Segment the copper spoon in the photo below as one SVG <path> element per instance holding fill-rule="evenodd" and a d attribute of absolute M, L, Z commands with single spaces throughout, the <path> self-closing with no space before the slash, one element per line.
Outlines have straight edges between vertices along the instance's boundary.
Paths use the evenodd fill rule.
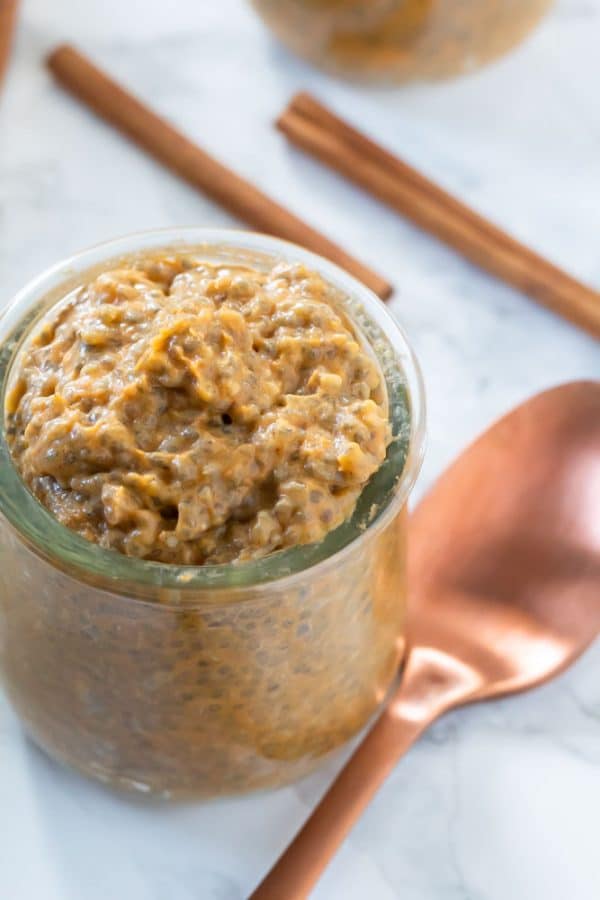
<path fill-rule="evenodd" d="M 412 610 L 409 631 L 411 645 L 401 683 L 377 722 L 283 855 L 255 892 L 250 900 L 296 900 L 307 897 L 327 864 L 398 760 L 433 721 L 453 707 L 531 688 L 554 677 L 575 660 L 600 632 L 600 382 L 578 382 L 553 389 L 527 401 L 484 433 L 441 478 L 413 515 L 409 559 Z"/>

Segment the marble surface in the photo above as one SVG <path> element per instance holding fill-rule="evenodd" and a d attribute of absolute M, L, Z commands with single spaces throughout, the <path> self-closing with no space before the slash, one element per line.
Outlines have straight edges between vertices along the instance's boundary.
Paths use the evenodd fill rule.
<path fill-rule="evenodd" d="M 0 304 L 44 266 L 90 243 L 139 228 L 187 224 L 233 225 L 229 216 L 166 173 L 93 118 L 51 84 L 40 60 L 54 43 L 67 39 L 77 42 L 206 147 L 387 274 L 399 288 L 391 307 L 410 335 L 424 368 L 429 400 L 429 452 L 418 492 L 422 491 L 462 447 L 496 416 L 538 389 L 577 377 L 600 377 L 599 344 L 480 272 L 286 145 L 270 124 L 294 89 L 309 87 L 407 159 L 581 278 L 599 287 L 600 111 L 599 0 L 562 0 L 534 38 L 509 58 L 482 73 L 450 84 L 383 91 L 358 89 L 314 73 L 275 45 L 242 0 L 198 0 L 83 3 L 78 0 L 24 0 L 16 51 L 0 104 Z M 401 763 L 329 869 L 313 896 L 319 900 L 596 900 L 600 895 L 600 855 L 596 836 L 600 801 L 600 649 L 597 645 L 567 676 L 532 694 L 455 713 L 437 724 Z M 0 897 L 12 900 L 240 900 L 250 891 L 306 816 L 334 773 L 334 765 L 296 786 L 273 794 L 206 805 L 153 806 L 120 798 L 56 766 L 25 741 L 7 704 L 0 705 Z"/>

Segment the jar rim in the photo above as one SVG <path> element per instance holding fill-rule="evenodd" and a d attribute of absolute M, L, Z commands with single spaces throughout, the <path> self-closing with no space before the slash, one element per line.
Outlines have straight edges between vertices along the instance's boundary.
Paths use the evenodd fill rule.
<path fill-rule="evenodd" d="M 144 587 L 178 592 L 183 599 L 191 592 L 219 592 L 223 588 L 250 588 L 275 581 L 298 578 L 342 561 L 345 554 L 352 553 L 358 542 L 379 533 L 404 504 L 420 470 L 424 453 L 425 404 L 423 380 L 418 362 L 403 331 L 373 292 L 333 263 L 290 242 L 257 233 L 238 230 L 187 227 L 141 231 L 95 245 L 57 263 L 26 284 L 0 314 L 0 345 L 9 356 L 0 390 L 0 479 L 5 482 L 0 493 L 0 512 L 32 549 L 84 579 L 91 577 L 102 578 L 110 583 L 131 586 L 133 595 Z M 345 298 L 354 302 L 391 345 L 404 379 L 408 411 L 407 450 L 401 466 L 386 472 L 386 484 L 395 477 L 377 514 L 369 521 L 354 515 L 318 543 L 287 548 L 257 560 L 214 565 L 190 566 L 136 559 L 94 544 L 59 522 L 32 494 L 15 466 L 5 438 L 5 393 L 11 365 L 19 349 L 10 343 L 24 316 L 52 294 L 67 288 L 67 284 L 100 264 L 109 263 L 125 255 L 161 250 L 219 255 L 228 250 L 239 259 L 240 252 L 274 262 L 302 263 L 319 274 Z M 368 487 L 375 494 L 387 460 L 363 489 L 356 508 Z"/>

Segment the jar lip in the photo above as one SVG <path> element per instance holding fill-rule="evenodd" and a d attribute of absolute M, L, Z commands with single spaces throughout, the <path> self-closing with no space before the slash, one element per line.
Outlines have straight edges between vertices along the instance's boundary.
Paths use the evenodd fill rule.
<path fill-rule="evenodd" d="M 257 233 L 238 230 L 186 227 L 141 231 L 92 246 L 52 266 L 21 289 L 0 315 L 0 347 L 5 346 L 27 313 L 52 292 L 98 265 L 131 254 L 160 249 L 196 252 L 245 252 L 276 261 L 298 262 L 319 273 L 343 295 L 354 300 L 390 343 L 400 363 L 409 403 L 409 426 L 408 449 L 403 465 L 395 474 L 396 481 L 386 504 L 372 521 L 353 522 L 353 516 L 318 543 L 289 548 L 257 560 L 217 565 L 182 566 L 132 558 L 88 541 L 56 520 L 28 489 L 15 466 L 6 442 L 4 424 L 6 376 L 1 386 L 0 447 L 2 468 L 11 490 L 0 492 L 0 511 L 33 549 L 85 577 L 96 576 L 114 584 L 125 584 L 138 588 L 158 588 L 177 591 L 183 599 L 191 592 L 253 587 L 270 582 L 297 578 L 343 561 L 344 556 L 353 552 L 358 542 L 379 532 L 404 504 L 420 470 L 424 453 L 425 421 L 424 385 L 419 365 L 404 333 L 377 296 L 356 279 L 331 262 L 290 242 Z M 368 484 L 376 483 L 381 468 Z"/>

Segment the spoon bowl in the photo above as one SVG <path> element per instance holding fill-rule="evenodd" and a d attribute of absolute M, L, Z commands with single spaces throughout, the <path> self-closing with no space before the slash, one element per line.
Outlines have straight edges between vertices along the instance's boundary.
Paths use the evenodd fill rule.
<path fill-rule="evenodd" d="M 410 647 L 402 680 L 382 714 L 294 840 L 251 898 L 255 900 L 294 900 L 306 897 L 328 862 L 383 781 L 420 734 L 442 713 L 459 705 L 528 689 L 548 680 L 570 665 L 600 632 L 600 382 L 578 382 L 552 389 L 527 401 L 487 430 L 446 472 L 413 514 L 410 533 L 409 582 L 412 586 L 409 623 Z"/>
<path fill-rule="evenodd" d="M 441 478 L 413 515 L 411 530 L 410 584 L 414 585 L 409 632 L 413 646 L 436 647 L 470 667 L 478 682 L 472 699 L 482 699 L 528 688 L 551 678 L 580 655 L 600 630 L 600 383 L 582 382 L 566 385 L 537 396 L 500 421 L 471 446 Z"/>

